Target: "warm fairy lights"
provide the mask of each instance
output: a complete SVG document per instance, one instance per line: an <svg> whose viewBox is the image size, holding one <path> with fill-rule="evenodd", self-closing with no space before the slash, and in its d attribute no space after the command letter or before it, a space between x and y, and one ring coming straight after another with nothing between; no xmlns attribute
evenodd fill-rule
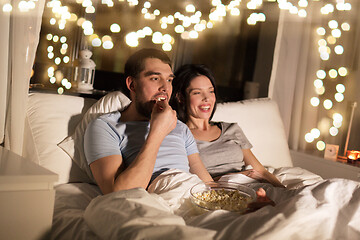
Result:
<svg viewBox="0 0 360 240"><path fill-rule="evenodd" d="M315 147L320 151L324 151L326 144L324 140L338 135L340 129L343 125L343 116L338 109L342 109L344 112L344 107L340 108L337 105L342 103L345 98L345 91L346 89L344 84L348 75L348 69L344 66L337 66L333 63L340 63L345 61L338 60L344 53L346 49L341 43L343 35L351 29L349 22L345 21L347 15L345 11L351 11L351 4L347 3L343 0L336 0L334 4L328 3L321 7L320 11L324 22L323 26L319 26L315 29L315 33L319 36L318 45L319 56L322 61L322 69L317 70L316 75L317 79L314 80L314 93L316 96L311 97L310 102L311 105L316 108L324 108L328 113L332 113L332 118L327 114L317 123L320 128L315 138L312 130L305 134L305 141L309 143L316 142ZM335 90L335 92L332 96L327 93L327 90L331 92ZM328 61L336 57L336 61ZM334 81L336 87L334 88Z"/></svg>
<svg viewBox="0 0 360 240"><path fill-rule="evenodd" d="M213 0L209 1L210 12L201 12L196 1L187 3L183 9L178 9L172 14L163 16L160 10L155 7L156 2L144 1L141 6L137 0L122 0L118 1L106 0L101 0L101 6L111 8L119 4L126 4L131 7L139 7L141 14L145 20L158 22L159 27L155 30L148 26L123 33L124 39L128 47L138 47L141 43L142 39L149 37L153 43L161 45L164 51L171 51L175 42L175 35L178 34L182 39L189 40L199 38L202 32L208 29L212 29L215 24L222 22L227 15L234 16L241 16L241 11L240 5L254 11L248 15L247 22L250 26L266 21L266 15L260 11L265 0L250 0L246 1L234 0L224 3L220 0ZM91 46L105 49L112 49L116 43L112 39L104 41L93 25L92 20L80 17L75 13L71 12L69 6L63 6L63 1L57 0L49 0L46 5L54 15L50 19L50 24L65 32L68 21L76 22L82 29L84 35ZM279 8L287 10L292 14L296 14L302 17L307 17L306 8L310 5L307 0L294 1L280 0L267 0L267 2L271 2L278 5ZM77 4L81 5L85 13L91 16L96 13L96 7L92 0L76 0ZM121 32L121 27L120 23L113 22L109 27L109 34L116 34ZM49 59L54 60L55 65L61 62L54 52L48 54ZM22 1L21 7L31 9L34 1ZM58 42L58 37L48 33L47 39L56 43ZM7 12L11 11L12 7L10 3L3 5L3 11ZM334 11L328 3L324 8L328 12ZM65 56L68 48L61 48L60 53ZM328 58L328 50L325 46L324 51L324 58ZM340 47L336 47L336 52L340 54L342 51ZM340 9L350 8L349 6L339 5ZM351 27L344 23L343 28L348 29ZM339 37L339 32L334 32L335 37ZM67 60L62 63L70 63Z"/></svg>
<svg viewBox="0 0 360 240"><path fill-rule="evenodd" d="M46 7L50 9L53 15L49 18L49 24L58 30L45 35L48 41L47 56L53 62L53 66L48 68L47 73L51 84L61 83L57 93L62 94L65 89L71 88L71 83L61 74L56 74L59 64L72 64L69 54L66 31L68 22L75 22L81 29L89 45L96 48L101 47L105 50L111 49L116 45L119 34L124 37L125 42L128 47L138 47L144 39L151 39L152 43L161 45L163 51L172 51L177 35L186 40L198 39L204 31L210 30L216 25L220 23L228 16L233 17L242 16L244 7L249 14L246 18L247 25L255 25L266 21L266 15L260 11L264 2L275 4L280 8L300 17L307 17L307 9L313 4L319 4L321 14L325 22L314 29L314 34L318 36L317 46L319 57L323 64L322 68L315 73L314 86L314 93L309 102L315 108L322 108L332 113L332 118L324 117L318 123L319 128L313 128L304 136L307 143L315 142L316 147L320 152L325 149L326 144L323 140L323 136L329 135L336 136L342 126L343 117L341 113L335 111L337 104L341 104L346 96L345 80L348 75L348 67L329 65L330 59L344 55L347 50L341 41L344 34L351 30L351 24L346 18L346 11L350 11L352 7L348 1L342 0L325 1L313 0L235 0L229 1L209 0L209 13L201 10L197 1L189 1L181 9L177 9L171 14L164 15L160 9L156 8L156 0L150 1L126 0L103 0L98 4L94 4L93 0L76 0L86 14L83 16L95 16L98 7L105 7L112 8L123 3L132 9L137 9L144 20L145 25L138 29L129 29L125 33L118 21L107 26L108 32L100 34L92 22L94 18L85 18L75 13L67 6L63 6L64 1L52 0L46 2ZM14 7L18 8L22 12L28 12L35 8L38 0L19 1L19 6L12 6L10 0L2 5L2 12L7 13L14 11ZM335 92L331 97L327 92L333 90L328 81L336 82ZM59 31L63 32L62 36L57 35ZM344 16L339 16L344 12Z"/></svg>

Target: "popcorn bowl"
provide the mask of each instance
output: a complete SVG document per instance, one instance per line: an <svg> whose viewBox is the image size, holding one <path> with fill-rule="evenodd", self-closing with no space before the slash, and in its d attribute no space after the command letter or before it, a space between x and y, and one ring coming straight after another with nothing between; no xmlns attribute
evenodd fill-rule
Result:
<svg viewBox="0 0 360 240"><path fill-rule="evenodd" d="M190 197L191 201L195 206L201 210L211 211L220 209L229 211L242 213L248 210L248 204L252 202L256 201L256 194L255 190L244 185L232 182L218 181L212 182L202 182L195 185L190 189L191 196Z"/></svg>

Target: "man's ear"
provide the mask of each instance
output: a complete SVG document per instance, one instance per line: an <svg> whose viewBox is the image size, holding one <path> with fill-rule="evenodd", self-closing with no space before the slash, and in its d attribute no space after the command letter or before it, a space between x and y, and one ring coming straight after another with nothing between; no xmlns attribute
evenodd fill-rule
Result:
<svg viewBox="0 0 360 240"><path fill-rule="evenodd" d="M126 78L126 85L127 87L130 91L131 93L132 91L135 92L134 81L135 79L133 77L129 76Z"/></svg>

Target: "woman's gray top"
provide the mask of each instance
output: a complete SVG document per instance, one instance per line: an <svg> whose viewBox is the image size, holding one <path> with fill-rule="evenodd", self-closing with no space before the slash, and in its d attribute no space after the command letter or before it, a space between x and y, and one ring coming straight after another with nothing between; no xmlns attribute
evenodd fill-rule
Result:
<svg viewBox="0 0 360 240"><path fill-rule="evenodd" d="M237 123L216 122L218 123L211 123L218 126L221 128L221 135L217 139L210 142L206 141L196 140L200 156L205 166L212 177L216 177L227 173L234 172L238 172L244 170L245 164L243 159L244 157L241 149L248 149L252 148L252 146Z"/></svg>

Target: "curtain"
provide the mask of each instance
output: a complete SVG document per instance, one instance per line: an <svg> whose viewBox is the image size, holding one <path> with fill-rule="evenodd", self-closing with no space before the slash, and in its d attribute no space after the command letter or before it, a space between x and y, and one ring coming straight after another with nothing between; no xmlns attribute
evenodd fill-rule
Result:
<svg viewBox="0 0 360 240"><path fill-rule="evenodd" d="M278 103L279 109L284 125L290 148L296 150L301 147L299 142L302 126L307 125L306 121L311 122L317 120L310 117L305 118L304 113L304 99L306 99L306 94L312 91L307 91L307 88L312 87L305 81L315 77L307 75L320 64L316 57L316 51L310 51L312 42L312 35L314 30L311 26L313 23L311 13L317 10L308 8L309 10L307 18L300 18L299 16L290 14L287 10L280 10L279 23L275 47L272 70L269 87L268 96ZM315 110L309 109L310 113Z"/></svg>
<svg viewBox="0 0 360 240"><path fill-rule="evenodd" d="M2 33L0 37L0 114L0 143L4 143L5 122L7 101L8 77L8 64L9 34L10 18L10 14L2 11L3 5L1 3L0 16L0 32Z"/></svg>
<svg viewBox="0 0 360 240"><path fill-rule="evenodd" d="M1 115L0 124L1 141L6 148L22 156L23 136L27 105L27 99L29 86L29 82L36 51L39 40L39 35L41 27L41 23L45 0L34 1L36 7L26 10L20 8L20 0L14 0L10 2L13 8L11 12L5 12L1 11L1 34L0 38L1 48L1 56L0 60L1 68L1 78L0 87L1 91L0 104L0 111ZM4 3L2 3L1 8L3 7Z"/></svg>

